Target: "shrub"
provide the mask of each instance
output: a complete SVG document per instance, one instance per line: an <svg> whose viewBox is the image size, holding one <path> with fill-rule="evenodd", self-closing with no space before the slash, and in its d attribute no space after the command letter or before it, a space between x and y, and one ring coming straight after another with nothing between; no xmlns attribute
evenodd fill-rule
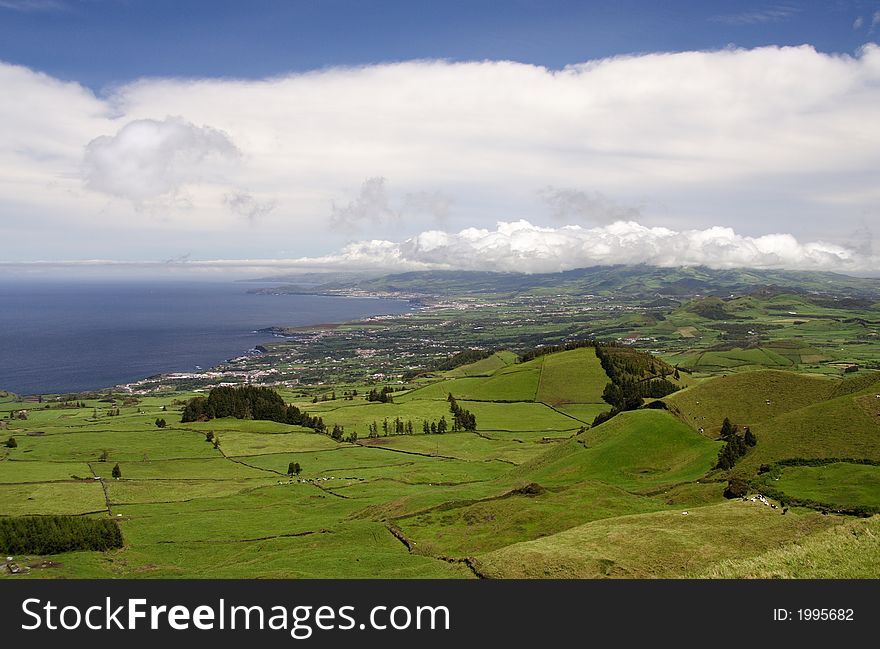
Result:
<svg viewBox="0 0 880 649"><path fill-rule="evenodd" d="M723 493L724 497L730 499L744 497L748 492L748 482L742 478L738 477L733 477L728 481L728 485Z"/></svg>

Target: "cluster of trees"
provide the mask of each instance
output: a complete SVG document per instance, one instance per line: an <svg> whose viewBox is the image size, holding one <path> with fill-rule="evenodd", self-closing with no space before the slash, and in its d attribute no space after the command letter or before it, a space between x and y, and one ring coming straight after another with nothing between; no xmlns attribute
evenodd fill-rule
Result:
<svg viewBox="0 0 880 649"><path fill-rule="evenodd" d="M621 412L641 408L645 398L661 398L678 390L678 387L665 377L672 375L677 379L681 377L677 369L650 354L626 347L610 343L596 343L594 347L603 369L611 380L606 386L603 392L603 400L613 407L611 411L597 415L592 424L594 427L612 418Z"/></svg>
<svg viewBox="0 0 880 649"><path fill-rule="evenodd" d="M414 426L412 420L408 420L405 422L398 417L391 423L386 417L380 426L384 437L390 434L399 435L410 435L414 434ZM380 425L375 421L368 426L368 437L375 438L379 437Z"/></svg>
<svg viewBox="0 0 880 649"><path fill-rule="evenodd" d="M60 402L55 405L55 408L71 409L72 408L86 408L87 404L82 401L72 401L68 399ZM46 407L50 407L48 403Z"/></svg>
<svg viewBox="0 0 880 649"><path fill-rule="evenodd" d="M268 420L311 428L320 433L326 433L326 427L321 417L314 417L292 405L287 405L279 394L270 388L253 386L223 387L213 388L207 397L196 397L188 401L184 407L181 422L205 421L222 417L232 417L243 419Z"/></svg>
<svg viewBox="0 0 880 649"><path fill-rule="evenodd" d="M155 425L159 428L165 428L167 424L166 420L163 418L157 418L155 421Z"/></svg>
<svg viewBox="0 0 880 649"><path fill-rule="evenodd" d="M423 434L445 434L448 430L448 423L445 416L441 416L440 420L428 422L428 420L423 420Z"/></svg>
<svg viewBox="0 0 880 649"><path fill-rule="evenodd" d="M54 516L0 517L0 552L11 555L34 554L38 555L53 554L80 550L103 551L124 546L120 529L113 520L105 519L98 519L76 516Z"/></svg>
<svg viewBox="0 0 880 649"><path fill-rule="evenodd" d="M724 470L728 470L732 468L741 457L745 455L750 447L756 446L757 440L749 427L745 427L743 436L739 434L738 426L730 422L729 418L726 417L722 423L721 432L721 437L726 443L719 453L716 468Z"/></svg>
<svg viewBox="0 0 880 649"><path fill-rule="evenodd" d="M324 402L337 399L337 395L334 389L329 395L325 394L321 394L320 398L316 395L312 398L312 403ZM349 391L343 391L342 395L344 400L350 401L354 399L358 394L357 390L353 390Z"/></svg>
<svg viewBox="0 0 880 649"><path fill-rule="evenodd" d="M630 382L637 382L661 379L677 390L677 387L665 380L670 375L677 379L681 378L678 369L648 353L642 352L627 346L612 343L595 344L596 354L605 372L613 383L620 385ZM655 394L645 394L644 396L655 397ZM658 398L671 392L656 396Z"/></svg>
<svg viewBox="0 0 880 649"><path fill-rule="evenodd" d="M287 474L290 476L297 476L301 473L302 469L298 462L290 462L288 466Z"/></svg>
<svg viewBox="0 0 880 649"><path fill-rule="evenodd" d="M447 399L450 406L450 411L453 415L452 432L467 431L474 432L477 426L475 415L459 406L451 393L449 393Z"/></svg>
<svg viewBox="0 0 880 649"><path fill-rule="evenodd" d="M378 391L374 388L366 395L366 399L368 402L393 403L393 388L386 386Z"/></svg>
<svg viewBox="0 0 880 649"><path fill-rule="evenodd" d="M331 438L338 442L345 441L351 443L355 443L358 437L356 432L353 432L347 437L344 436L344 427L335 423L329 434Z"/></svg>

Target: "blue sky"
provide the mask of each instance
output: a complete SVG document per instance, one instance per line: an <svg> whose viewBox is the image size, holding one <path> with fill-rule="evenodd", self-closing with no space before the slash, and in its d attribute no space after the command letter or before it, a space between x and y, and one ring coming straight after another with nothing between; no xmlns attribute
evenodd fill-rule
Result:
<svg viewBox="0 0 880 649"><path fill-rule="evenodd" d="M870 24L880 3L863 0L826 0L774 2L649 0L591 2L564 0L386 0L0 0L0 60L25 65L64 79L75 80L95 89L145 76L228 76L256 78L339 65L355 65L425 58L457 60L505 59L557 68L573 63L627 53L713 49L732 45L749 48L765 45L797 45L809 43L822 52L851 52L880 35Z"/></svg>
<svg viewBox="0 0 880 649"><path fill-rule="evenodd" d="M562 0L322 1L0 0L0 240L16 242L0 251L0 266L22 272L74 267L116 272L164 269L245 275L293 269L360 268L378 269L465 268L546 271L603 263L695 264L880 272L874 237L880 206L880 0L749 2L569 2Z"/></svg>

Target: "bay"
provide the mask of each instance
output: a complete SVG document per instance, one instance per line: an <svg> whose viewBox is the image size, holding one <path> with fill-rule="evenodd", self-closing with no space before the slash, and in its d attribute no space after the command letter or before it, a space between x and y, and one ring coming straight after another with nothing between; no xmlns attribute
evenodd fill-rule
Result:
<svg viewBox="0 0 880 649"><path fill-rule="evenodd" d="M256 332L270 326L297 326L346 321L375 315L403 313L411 308L408 302L396 300L305 295L254 294L249 291L260 286L250 283L218 282L54 282L32 281L0 282L0 388L23 395L61 393L99 389L161 373L211 367L272 339L271 334Z"/></svg>

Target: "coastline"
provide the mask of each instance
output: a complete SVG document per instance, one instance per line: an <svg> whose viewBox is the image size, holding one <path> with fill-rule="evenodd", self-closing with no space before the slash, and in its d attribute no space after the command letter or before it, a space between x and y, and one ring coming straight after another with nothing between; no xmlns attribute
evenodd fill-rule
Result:
<svg viewBox="0 0 880 649"><path fill-rule="evenodd" d="M11 379L26 378L17 382L0 380L0 389L7 390L21 397L102 393L145 382L160 382L168 378L220 372L223 367L264 353L265 346L278 336L277 330L289 328L296 331L328 329L374 317L392 316L413 309L412 301L400 297L327 294L322 295L302 294L307 298L348 298L342 301L332 300L328 314L322 302L313 299L305 304L268 301L257 306L256 318L292 323L262 327L247 322L254 304L252 292L218 292L217 318L204 318L208 327L195 325L189 316L178 331L175 324L178 313L199 310L200 303L190 305L186 292L164 309L161 340L144 339L144 328L137 319L139 314L121 307L123 316L118 323L112 310L93 317L95 325L90 327L88 321L74 323L70 331L49 331L43 336L36 333L25 318L13 323L12 333L8 335L6 369ZM49 311L41 301L32 308L31 319L42 324L62 320L58 313L76 321L77 313L67 314L55 303ZM392 300L397 306L376 305L363 311L354 305L357 301L382 299ZM144 365L153 365L156 370L137 373L125 371L133 368L132 358ZM60 350L54 355L43 341L47 340ZM207 340L211 340L200 353L196 348ZM26 334L16 339L15 326ZM167 285L154 292L162 298ZM117 374L109 381L101 381L100 376L107 376ZM98 380L89 382L89 373L97 374ZM114 351L125 353L114 361ZM212 323L223 323L215 330L210 329ZM296 321L311 314L311 321ZM111 335L105 336L101 328L111 330ZM125 319L138 321L131 327ZM223 317L228 314L232 316L229 323ZM122 286L122 293L132 287ZM134 309L148 309L143 304ZM230 295L235 299L228 305Z"/></svg>

